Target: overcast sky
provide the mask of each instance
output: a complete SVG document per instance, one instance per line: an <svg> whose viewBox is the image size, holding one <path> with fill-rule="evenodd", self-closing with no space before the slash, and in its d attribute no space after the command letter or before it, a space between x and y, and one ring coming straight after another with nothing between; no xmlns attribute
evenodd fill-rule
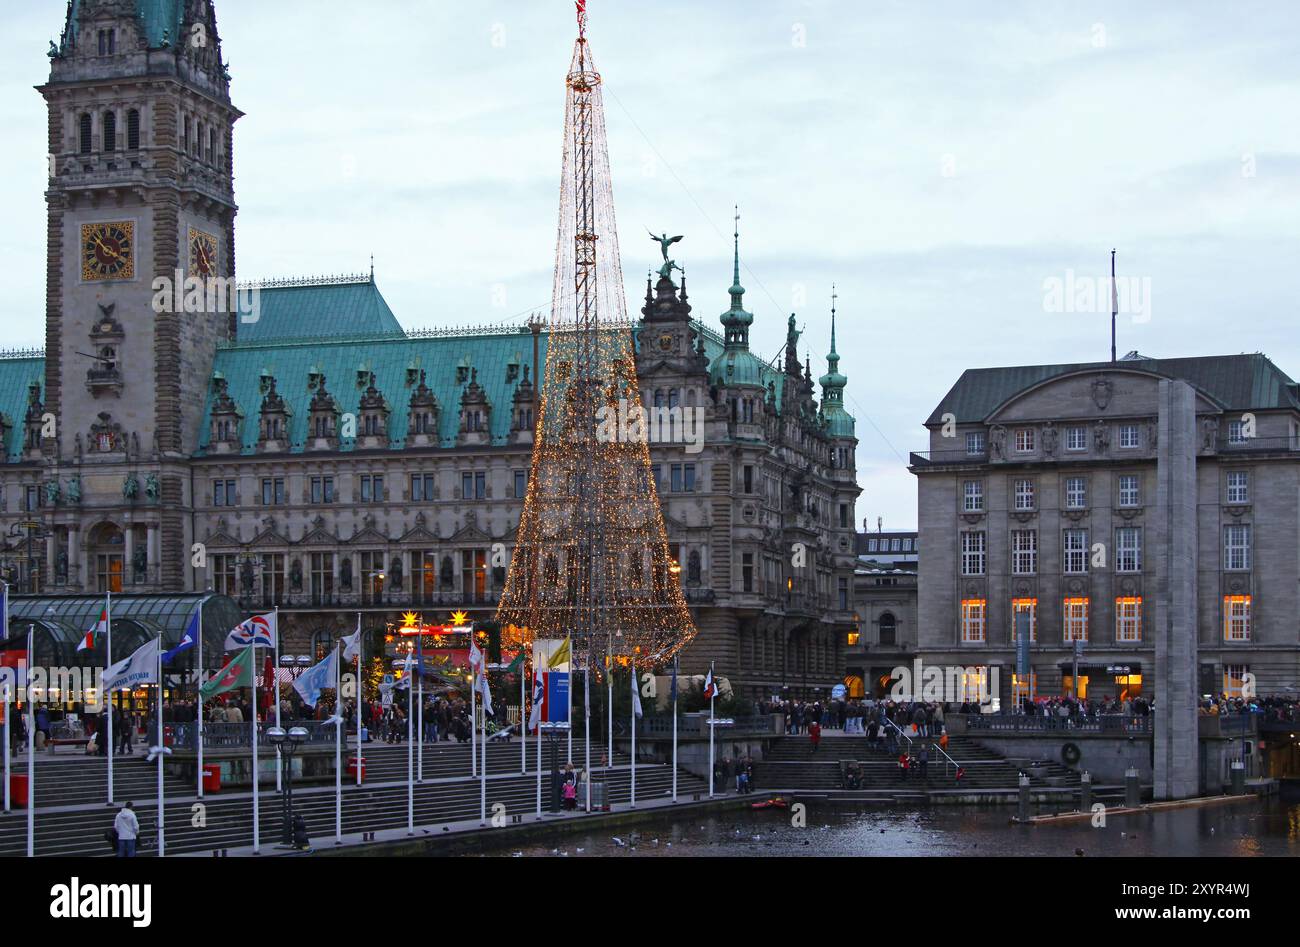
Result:
<svg viewBox="0 0 1300 947"><path fill-rule="evenodd" d="M729 302L732 203L741 204L742 262L755 351L776 354L789 312L797 312L817 376L825 371L832 281L838 284L842 365L860 440L858 518L900 528L916 525L915 491L906 452L926 447L922 422L965 367L1108 358L1108 299L1089 312L1050 312L1046 281L1106 276L1115 246L1120 274L1145 291L1119 323L1119 350L1168 357L1264 351L1293 377L1300 376L1300 121L1300 4L1292 2L886 2L866 0L591 0L590 40L603 76L623 262L635 309L656 251L644 228L686 235L675 256L688 272L695 315L713 323ZM235 144L239 276L249 278L365 271L373 253L379 286L405 327L488 324L549 306L566 68L574 32L570 0L218 0L218 19L240 120ZM0 45L0 203L7 292L0 294L1 345L43 343L45 108L32 87L47 78L46 47L62 28L65 0L5 0Z"/></svg>

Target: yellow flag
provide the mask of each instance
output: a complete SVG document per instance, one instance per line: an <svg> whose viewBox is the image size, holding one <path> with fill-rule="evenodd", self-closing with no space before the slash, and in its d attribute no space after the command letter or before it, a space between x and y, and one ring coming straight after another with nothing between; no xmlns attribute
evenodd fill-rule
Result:
<svg viewBox="0 0 1300 947"><path fill-rule="evenodd" d="M561 644L548 661L548 669L554 669L562 665L570 662L570 638L566 637Z"/></svg>

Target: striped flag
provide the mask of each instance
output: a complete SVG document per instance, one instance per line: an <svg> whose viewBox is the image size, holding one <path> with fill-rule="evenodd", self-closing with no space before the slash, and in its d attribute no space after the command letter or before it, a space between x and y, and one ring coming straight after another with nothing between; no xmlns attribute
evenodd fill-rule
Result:
<svg viewBox="0 0 1300 947"><path fill-rule="evenodd" d="M225 651L233 651L251 646L274 648L276 641L276 620L275 613L253 616L237 625L228 635L225 641Z"/></svg>
<svg viewBox="0 0 1300 947"><path fill-rule="evenodd" d="M711 699L717 696L718 692L718 688L713 676L713 670L711 666L706 675L704 686L704 698Z"/></svg>
<svg viewBox="0 0 1300 947"><path fill-rule="evenodd" d="M93 649L95 644L95 635L107 633L110 621L108 604L106 598L106 603L100 614L97 622L88 630L79 643L76 650L79 652Z"/></svg>

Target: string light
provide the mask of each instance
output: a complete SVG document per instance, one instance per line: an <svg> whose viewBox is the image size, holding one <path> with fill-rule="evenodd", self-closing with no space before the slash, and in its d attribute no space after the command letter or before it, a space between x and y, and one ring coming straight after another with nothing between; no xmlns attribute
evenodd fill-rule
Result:
<svg viewBox="0 0 1300 947"><path fill-rule="evenodd" d="M620 404L642 405L632 332L626 309L609 165L601 84L585 35L578 36L568 74L559 224L545 372L529 479L514 552L498 612L505 645L520 646L535 640L572 637L575 662L592 668L662 665L698 633L678 579L681 569L670 553L646 438L628 435L603 419L619 418Z"/></svg>

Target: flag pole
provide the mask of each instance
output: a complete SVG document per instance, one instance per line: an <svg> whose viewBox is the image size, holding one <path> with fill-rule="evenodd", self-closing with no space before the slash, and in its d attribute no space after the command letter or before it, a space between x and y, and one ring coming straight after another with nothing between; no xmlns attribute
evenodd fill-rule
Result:
<svg viewBox="0 0 1300 947"><path fill-rule="evenodd" d="M637 676L634 659L631 665L631 684L633 692L630 708L631 740L631 775L630 808L636 808L636 778L637 760L636 741L637 719L636 712L638 699Z"/></svg>
<svg viewBox="0 0 1300 947"><path fill-rule="evenodd" d="M164 776L165 742L163 716L163 677L162 642L160 637L158 645L157 668L157 736L158 740L157 765L158 825L158 857L165 857L165 797Z"/></svg>
<svg viewBox="0 0 1300 947"><path fill-rule="evenodd" d="M715 754L714 735L716 728L714 718L714 700L717 689L716 680L713 676L714 664L710 661L710 678L712 682L710 697L709 728L709 798L714 797L714 775L715 767L714 758Z"/></svg>
<svg viewBox="0 0 1300 947"><path fill-rule="evenodd" d="M29 626L27 647L26 688L24 699L28 716L27 724L28 736L28 761L27 838L27 857L34 857L34 816L36 797L35 771L36 767L34 739L35 727L35 709L31 694L31 663L34 655L33 646L34 623Z"/></svg>
<svg viewBox="0 0 1300 947"><path fill-rule="evenodd" d="M336 844L342 844L342 802L341 779L342 737L346 721L343 715L342 692L341 688L342 666L342 655L337 652L342 642L336 642L335 669L336 673L335 690L335 712L334 716L338 718L336 724L335 784L336 806Z"/></svg>
<svg viewBox="0 0 1300 947"><path fill-rule="evenodd" d="M114 702L111 688L109 694L109 707L107 733L109 742L107 760L107 805L114 805L114 793L113 766L116 749L113 737ZM105 607L106 627L106 669L113 666L112 646L111 589L106 594ZM124 714L124 725L130 727L129 723ZM28 661L29 669L31 664L31 655L29 651Z"/></svg>
<svg viewBox="0 0 1300 947"><path fill-rule="evenodd" d="M471 777L477 776L477 756L478 748L477 744L476 707L476 682L473 677L475 673L471 656L471 766ZM471 624L470 637L471 652L475 645L473 626Z"/></svg>
<svg viewBox="0 0 1300 947"><path fill-rule="evenodd" d="M527 735L528 731L526 717L526 658L520 662L519 672L521 700L519 714L519 718L521 741L521 775L527 775ZM521 635L520 656L523 657L524 651L524 646Z"/></svg>
<svg viewBox="0 0 1300 947"><path fill-rule="evenodd" d="M197 654L194 664L196 684L198 691L196 715L197 747L197 798L204 798L203 772L204 764L204 720L202 687L204 683L203 676L203 626L202 615L203 599L199 604Z"/></svg>
<svg viewBox="0 0 1300 947"><path fill-rule="evenodd" d="M486 710L487 697L485 697L481 739L482 749L482 757L479 768L480 780L480 813L481 825L486 825L486 799L487 757ZM480 678L485 691L488 691L486 656L480 661L479 670Z"/></svg>
<svg viewBox="0 0 1300 947"><path fill-rule="evenodd" d="M672 687L673 708L672 747L672 801L676 804L678 797L677 755L678 751L678 677L679 661L678 656L674 654L674 661Z"/></svg>
<svg viewBox="0 0 1300 947"><path fill-rule="evenodd" d="M250 672L250 676L252 684L251 727L252 772L253 790L253 854L260 854L260 795L259 791L260 781L258 767L258 710L256 656L255 638L248 646L253 650Z"/></svg>
<svg viewBox="0 0 1300 947"><path fill-rule="evenodd" d="M424 739L423 710L423 672L424 668L422 652L423 634L423 629L421 626L417 639L418 658L417 663L418 689L418 702L417 706L418 720L417 732L419 737L417 773L417 782L423 783L423 747Z"/></svg>
<svg viewBox="0 0 1300 947"><path fill-rule="evenodd" d="M410 681L410 664L408 651L407 668L407 682L408 710L407 714L408 732L408 775L407 782L408 812L408 835L414 835L414 749L412 741L412 734L414 714L411 704L415 695L415 690Z"/></svg>
<svg viewBox="0 0 1300 947"><path fill-rule="evenodd" d="M585 754L586 791L585 810L589 813L591 809L592 778L591 769L591 746L590 731L591 725L589 680L590 676L591 658L590 644L588 644L584 670L584 732Z"/></svg>
<svg viewBox="0 0 1300 947"><path fill-rule="evenodd" d="M355 774L355 781L357 788L362 785L362 720L363 686L362 681L364 636L361 632L362 613L358 610L357 617L358 645L357 652L357 693L356 697L357 743Z"/></svg>
<svg viewBox="0 0 1300 947"><path fill-rule="evenodd" d="M542 726L541 714L538 712L538 723L536 735L537 753L536 784L536 817L539 821L542 817L542 742L541 738ZM533 669L535 702L536 702L537 680L539 670L537 660L538 652L534 651L534 665ZM543 689L541 700L545 701L545 693Z"/></svg>
<svg viewBox="0 0 1300 947"><path fill-rule="evenodd" d="M278 606L275 606L273 611L274 619L274 652L272 682L273 686L271 695L274 702L275 716L275 724L277 728L281 728L281 717L279 687L279 661L280 657L279 642ZM276 792L282 792L282 783L281 746L276 744Z"/></svg>
<svg viewBox="0 0 1300 947"><path fill-rule="evenodd" d="M613 686L612 681L613 671L612 648L606 658L607 686L608 745L608 753L606 765L607 769L612 768L614 761L613 706Z"/></svg>
<svg viewBox="0 0 1300 947"><path fill-rule="evenodd" d="M6 676L3 684L4 690L3 698L4 704L4 749L4 796L3 811L8 814L11 810L11 750L13 721L11 713L11 687ZM7 582L0 582L0 588L4 598L3 630L6 643L9 635L9 601L10 589Z"/></svg>

